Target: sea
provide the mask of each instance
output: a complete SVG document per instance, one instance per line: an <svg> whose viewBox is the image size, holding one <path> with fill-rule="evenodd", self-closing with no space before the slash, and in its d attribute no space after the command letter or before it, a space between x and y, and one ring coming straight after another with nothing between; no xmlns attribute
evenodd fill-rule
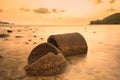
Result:
<svg viewBox="0 0 120 80"><path fill-rule="evenodd" d="M0 33L3 34L7 34L10 36L8 37L0 37L0 80L120 80L120 25L74 25L70 26L68 25L58 25L60 26L54 25L6 25L8 26L3 25L1 26L0 27ZM24 69L25 65L27 65L28 57L33 48L42 43L47 42L47 38L51 35L57 34L74 33L72 32L77 32L81 34L85 39L87 43L88 47L87 57L85 57L78 56L80 55L68 57L70 64L67 69L64 73L58 75L44 76L27 76ZM8 32L6 31L10 30L13 32Z"/></svg>

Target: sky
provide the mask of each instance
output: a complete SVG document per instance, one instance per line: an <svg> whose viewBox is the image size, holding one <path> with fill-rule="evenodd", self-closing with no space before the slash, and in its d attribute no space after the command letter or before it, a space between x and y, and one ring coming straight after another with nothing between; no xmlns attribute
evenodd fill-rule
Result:
<svg viewBox="0 0 120 80"><path fill-rule="evenodd" d="M0 0L0 21L6 21L11 23L20 24L34 24L51 25L74 25L89 24L89 23L91 20L102 19L105 17L114 13L120 12L120 6L119 8L120 2L120 0L8 0Z"/></svg>

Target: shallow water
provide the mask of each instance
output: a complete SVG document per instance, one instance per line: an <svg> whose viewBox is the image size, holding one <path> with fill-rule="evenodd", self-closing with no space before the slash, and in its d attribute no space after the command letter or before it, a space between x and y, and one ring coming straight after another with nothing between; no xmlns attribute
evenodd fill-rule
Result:
<svg viewBox="0 0 120 80"><path fill-rule="evenodd" d="M120 54L120 42L119 44L120 38L120 25L89 25L87 26L40 26L31 26L5 27L0 27L0 33L6 33L10 35L10 37L4 38L0 38L0 55L3 57L1 58L0 59L0 80L10 80L10 79L14 80L18 79L19 80L120 80ZM27 58L33 48L39 44L47 41L47 39L50 35L55 34L70 33L72 32L78 32L82 34L86 40L88 45L88 52L86 57L76 56L74 56L67 58L70 64L67 69L63 74L50 76L39 76L37 77L33 76L31 77L26 75L24 71L24 67L27 63ZM11 33L9 33L5 32L9 29L14 31ZM16 38L16 36L21 36L18 38Z"/></svg>

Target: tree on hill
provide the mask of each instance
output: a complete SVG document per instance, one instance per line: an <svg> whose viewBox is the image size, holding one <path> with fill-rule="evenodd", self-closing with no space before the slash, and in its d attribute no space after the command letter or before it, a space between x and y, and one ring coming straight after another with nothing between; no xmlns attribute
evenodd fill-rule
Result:
<svg viewBox="0 0 120 80"><path fill-rule="evenodd" d="M120 13L116 13L114 14L113 14L107 17L102 20L99 20L91 21L90 24L120 24Z"/></svg>
<svg viewBox="0 0 120 80"><path fill-rule="evenodd" d="M0 21L0 24L9 24L11 23Z"/></svg>

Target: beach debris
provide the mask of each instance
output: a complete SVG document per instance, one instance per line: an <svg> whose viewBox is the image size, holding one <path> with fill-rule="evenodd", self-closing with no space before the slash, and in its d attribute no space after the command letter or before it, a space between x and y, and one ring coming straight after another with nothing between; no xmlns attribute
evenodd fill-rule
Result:
<svg viewBox="0 0 120 80"><path fill-rule="evenodd" d="M32 41L30 38L28 41Z"/></svg>
<svg viewBox="0 0 120 80"><path fill-rule="evenodd" d="M94 34L97 32L93 31Z"/></svg>
<svg viewBox="0 0 120 80"><path fill-rule="evenodd" d="M21 32L21 30L16 30L19 32Z"/></svg>
<svg viewBox="0 0 120 80"><path fill-rule="evenodd" d="M65 58L59 50L58 48L57 48L53 45L49 43L43 43L39 45L34 48L31 52L28 58L28 65L25 66L25 70L28 75L37 75L35 76L42 75L53 75L63 73L65 71L67 64L67 63Z"/></svg>
<svg viewBox="0 0 120 80"><path fill-rule="evenodd" d="M42 40L45 38L40 38Z"/></svg>
<svg viewBox="0 0 120 80"><path fill-rule="evenodd" d="M7 37L5 40L8 41Z"/></svg>
<svg viewBox="0 0 120 80"><path fill-rule="evenodd" d="M15 36L15 38L23 38L23 36Z"/></svg>
<svg viewBox="0 0 120 80"><path fill-rule="evenodd" d="M47 42L52 44L58 48L63 54L65 56L80 55L78 54L85 55L87 54L87 51L88 49L86 41L82 35L78 33L66 33L68 34L63 34L53 35L49 36L48 40L47 41Z"/></svg>
<svg viewBox="0 0 120 80"><path fill-rule="evenodd" d="M35 31L32 31L32 33L35 33Z"/></svg>
<svg viewBox="0 0 120 80"><path fill-rule="evenodd" d="M12 26L9 27L12 28Z"/></svg>
<svg viewBox="0 0 120 80"><path fill-rule="evenodd" d="M7 30L8 33L12 33L14 31L12 30Z"/></svg>
<svg viewBox="0 0 120 80"><path fill-rule="evenodd" d="M35 34L33 37L37 37Z"/></svg>
<svg viewBox="0 0 120 80"><path fill-rule="evenodd" d="M9 35L7 34L1 34L0 32L0 38L9 37Z"/></svg>
<svg viewBox="0 0 120 80"><path fill-rule="evenodd" d="M28 29L31 30L33 29Z"/></svg>

